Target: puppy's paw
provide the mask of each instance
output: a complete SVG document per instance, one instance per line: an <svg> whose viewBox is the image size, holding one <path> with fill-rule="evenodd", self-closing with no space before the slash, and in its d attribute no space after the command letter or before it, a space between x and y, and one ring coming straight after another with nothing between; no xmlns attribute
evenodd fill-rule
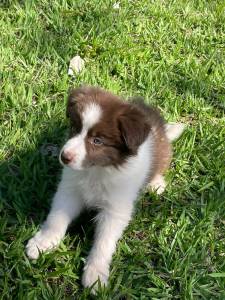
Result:
<svg viewBox="0 0 225 300"><path fill-rule="evenodd" d="M84 270L84 272L82 278L82 283L84 287L92 287L92 294L93 292L94 294L98 287L98 279L101 285L102 286L107 285L107 283L109 275L109 270L108 265L104 266L92 263L93 262L89 262L85 265Z"/></svg>
<svg viewBox="0 0 225 300"><path fill-rule="evenodd" d="M147 187L149 189L156 192L159 195L163 193L166 187L166 183L163 176L161 175L156 175L150 182Z"/></svg>
<svg viewBox="0 0 225 300"><path fill-rule="evenodd" d="M26 250L27 256L31 259L37 259L39 256L40 252L44 252L54 248L59 244L61 239L59 235L53 231L49 230L39 230L34 237L29 240L26 246Z"/></svg>

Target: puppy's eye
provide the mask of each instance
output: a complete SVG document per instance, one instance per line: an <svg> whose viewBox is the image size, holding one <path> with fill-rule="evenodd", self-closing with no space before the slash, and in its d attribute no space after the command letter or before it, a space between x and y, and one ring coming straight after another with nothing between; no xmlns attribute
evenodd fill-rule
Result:
<svg viewBox="0 0 225 300"><path fill-rule="evenodd" d="M93 144L96 145L102 145L103 144L103 140L100 138L97 137L93 138Z"/></svg>

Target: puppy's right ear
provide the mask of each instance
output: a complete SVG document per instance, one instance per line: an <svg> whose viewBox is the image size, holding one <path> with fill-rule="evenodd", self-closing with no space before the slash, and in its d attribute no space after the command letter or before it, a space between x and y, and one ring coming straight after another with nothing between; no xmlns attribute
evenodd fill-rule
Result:
<svg viewBox="0 0 225 300"><path fill-rule="evenodd" d="M74 135L80 132L82 127L82 122L79 111L80 111L79 102L80 104L80 96L79 89L71 89L69 92L68 98L66 111L66 115L70 120L71 130L71 134Z"/></svg>
<svg viewBox="0 0 225 300"><path fill-rule="evenodd" d="M66 109L66 114L67 118L70 118L72 116L75 109L76 97L76 90L74 89L70 89L68 95L68 97Z"/></svg>
<svg viewBox="0 0 225 300"><path fill-rule="evenodd" d="M73 89L75 88L71 88L69 91L68 97L67 108L66 113L67 117L73 117L74 113L75 110L81 111L84 104L82 103L84 102L86 97L88 96L89 88L85 86L80 86L80 87Z"/></svg>

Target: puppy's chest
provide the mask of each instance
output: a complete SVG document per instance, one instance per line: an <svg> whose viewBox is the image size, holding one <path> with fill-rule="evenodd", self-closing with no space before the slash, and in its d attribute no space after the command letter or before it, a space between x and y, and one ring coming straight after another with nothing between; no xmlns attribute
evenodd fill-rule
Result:
<svg viewBox="0 0 225 300"><path fill-rule="evenodd" d="M92 174L89 174L79 182L79 186L82 196L83 199L87 207L100 207L104 206L109 198L110 193L112 193L112 187L110 181L107 181L107 179L102 177L97 174L96 175Z"/></svg>

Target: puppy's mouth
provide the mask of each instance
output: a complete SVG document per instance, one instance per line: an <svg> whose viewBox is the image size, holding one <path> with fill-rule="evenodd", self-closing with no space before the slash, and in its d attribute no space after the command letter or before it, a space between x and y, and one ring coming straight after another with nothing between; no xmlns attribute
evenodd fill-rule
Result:
<svg viewBox="0 0 225 300"><path fill-rule="evenodd" d="M96 166L97 165L93 162L91 161L87 161L83 163L83 167L86 169Z"/></svg>
<svg viewBox="0 0 225 300"><path fill-rule="evenodd" d="M58 159L61 166L64 166L62 167L66 166L62 161L60 155L59 155Z"/></svg>

